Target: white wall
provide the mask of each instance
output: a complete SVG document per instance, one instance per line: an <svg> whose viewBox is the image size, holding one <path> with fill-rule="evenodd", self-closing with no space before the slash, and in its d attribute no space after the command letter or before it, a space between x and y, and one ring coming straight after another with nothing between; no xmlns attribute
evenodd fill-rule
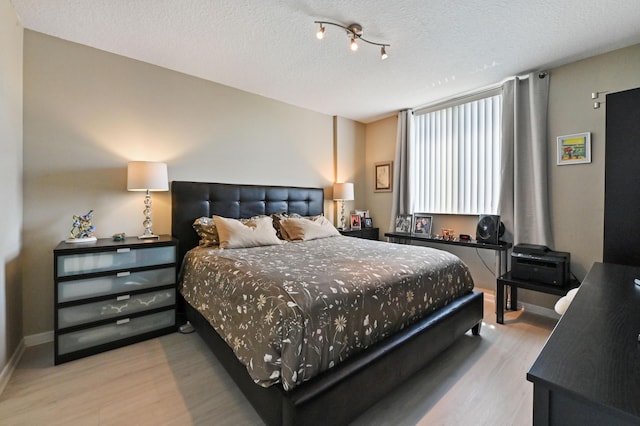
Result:
<svg viewBox="0 0 640 426"><path fill-rule="evenodd" d="M2 219L0 225L0 372L4 368L8 360L16 349L22 337L22 301L19 264L20 254L22 247L21 237L22 219L22 131L23 79L22 75L23 67L23 30L9 0L0 0L0 200L2 200Z"/></svg>
<svg viewBox="0 0 640 426"><path fill-rule="evenodd" d="M325 212L332 213L331 189L334 179L334 118L162 68L25 30L24 71L24 204L24 324L26 336L53 329L53 286L52 249L70 232L72 215L94 210L94 222L98 237L109 237L118 231L137 236L142 230L143 194L126 192L126 166L130 159L168 162L169 179L237 183L311 186L326 188ZM170 234L170 206L169 193L152 193L154 232ZM349 152L357 137L362 125L340 119L341 129L337 152ZM349 165L339 167L346 177L356 176Z"/></svg>

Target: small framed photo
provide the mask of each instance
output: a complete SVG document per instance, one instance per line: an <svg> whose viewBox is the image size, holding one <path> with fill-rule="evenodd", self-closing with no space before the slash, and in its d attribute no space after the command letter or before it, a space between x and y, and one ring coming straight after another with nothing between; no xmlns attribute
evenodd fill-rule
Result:
<svg viewBox="0 0 640 426"><path fill-rule="evenodd" d="M357 214L353 214L352 213L351 218L350 226L352 230L360 230L361 228L361 216Z"/></svg>
<svg viewBox="0 0 640 426"><path fill-rule="evenodd" d="M403 215L397 215L395 222L395 232L402 233L411 233L412 227L412 214L405 214Z"/></svg>
<svg viewBox="0 0 640 426"><path fill-rule="evenodd" d="M354 213L360 215L364 220L364 218L369 216L369 210L360 210L356 209L354 212Z"/></svg>
<svg viewBox="0 0 640 426"><path fill-rule="evenodd" d="M414 216L414 222L412 230L412 234L423 237L431 237L432 221L433 217L427 214L420 213L416 213Z"/></svg>
<svg viewBox="0 0 640 426"><path fill-rule="evenodd" d="M373 220L372 218L367 216L367 217L364 218L364 228L373 228Z"/></svg>
<svg viewBox="0 0 640 426"><path fill-rule="evenodd" d="M563 136L559 136L557 139L557 165L565 165L574 164L591 163L591 149L590 132L584 132L586 133L581 133Z"/></svg>
<svg viewBox="0 0 640 426"><path fill-rule="evenodd" d="M387 161L385 162L381 162L375 163L375 188L374 192L392 192L392 183L393 169L392 171L393 161Z"/></svg>

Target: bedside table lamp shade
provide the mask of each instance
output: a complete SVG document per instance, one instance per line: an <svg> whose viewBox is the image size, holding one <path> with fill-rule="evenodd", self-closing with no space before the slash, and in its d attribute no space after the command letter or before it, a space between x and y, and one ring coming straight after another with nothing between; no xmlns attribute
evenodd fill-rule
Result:
<svg viewBox="0 0 640 426"><path fill-rule="evenodd" d="M354 199L354 187L353 183L334 183L333 188L333 200L341 202L341 206L339 224L338 228L343 229L345 228L344 219L344 201Z"/></svg>
<svg viewBox="0 0 640 426"><path fill-rule="evenodd" d="M145 202L145 208L143 212L146 216L143 222L144 228L144 234L138 237L142 239L151 238L158 238L158 236L153 234L152 230L151 211L151 200L150 191L168 191L168 176L166 163L138 161L133 161L128 163L127 176L127 190L132 191L146 191Z"/></svg>

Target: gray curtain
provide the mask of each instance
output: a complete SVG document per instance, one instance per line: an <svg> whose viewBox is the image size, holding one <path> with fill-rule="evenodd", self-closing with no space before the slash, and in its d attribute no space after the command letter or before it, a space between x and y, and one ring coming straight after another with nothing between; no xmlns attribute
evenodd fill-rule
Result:
<svg viewBox="0 0 640 426"><path fill-rule="evenodd" d="M549 75L545 72L536 72L523 79L516 78L503 84L503 95L501 189L498 211L507 231L503 239L516 243L526 243L553 246L549 208L547 138L547 119L549 84Z"/></svg>
<svg viewBox="0 0 640 426"><path fill-rule="evenodd" d="M393 171L394 175L393 182L393 197L391 213L391 221L389 229L390 232L395 231L395 219L398 214L406 214L411 213L411 203L409 185L409 148L411 140L413 137L413 110L403 110L398 113L397 128L396 156Z"/></svg>

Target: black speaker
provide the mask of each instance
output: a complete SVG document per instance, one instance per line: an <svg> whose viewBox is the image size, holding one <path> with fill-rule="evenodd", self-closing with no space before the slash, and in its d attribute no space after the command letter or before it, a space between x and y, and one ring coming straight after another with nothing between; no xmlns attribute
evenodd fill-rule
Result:
<svg viewBox="0 0 640 426"><path fill-rule="evenodd" d="M495 244L499 244L499 238L505 233L504 224L500 220L500 216L496 215L480 215L476 232L476 239L478 243Z"/></svg>

